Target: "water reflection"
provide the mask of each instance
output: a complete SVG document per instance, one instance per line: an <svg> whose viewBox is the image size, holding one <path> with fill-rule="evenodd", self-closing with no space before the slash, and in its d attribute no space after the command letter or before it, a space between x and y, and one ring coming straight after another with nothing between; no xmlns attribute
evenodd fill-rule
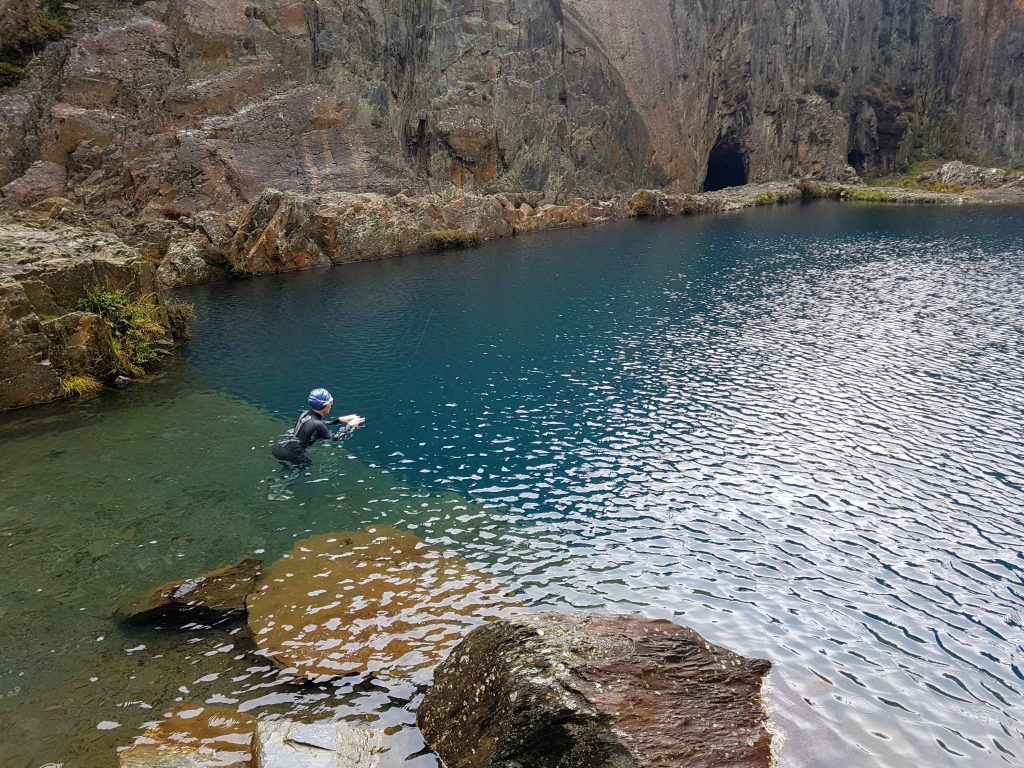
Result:
<svg viewBox="0 0 1024 768"><path fill-rule="evenodd" d="M508 584L528 607L627 611L677 619L738 653L775 660L768 696L781 766L1013 766L1024 760L1024 595L1020 544L1024 531L1024 229L1020 212L989 209L938 210L815 206L522 238L446 256L420 257L193 291L202 320L186 362L157 385L7 427L0 451L0 651L0 719L13 725L0 741L0 765L30 768L49 762L101 767L171 707L188 702L225 707L263 719L344 719L391 730L415 768L435 766L413 726L419 691L416 681L359 676L299 684L259 653L244 625L185 635L130 631L110 620L114 610L142 589L253 556L272 562L306 538L382 524L405 530ZM341 407L366 413L369 423L344 448L316 446L314 469L275 498L270 442L294 422L292 402L311 382L329 384Z"/></svg>

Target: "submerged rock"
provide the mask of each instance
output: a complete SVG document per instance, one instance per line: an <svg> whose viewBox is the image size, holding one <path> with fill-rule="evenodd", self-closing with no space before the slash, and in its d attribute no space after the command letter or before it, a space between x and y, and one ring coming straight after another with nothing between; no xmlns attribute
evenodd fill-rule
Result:
<svg viewBox="0 0 1024 768"><path fill-rule="evenodd" d="M118 754L118 768L254 768L254 741L256 722L253 717L226 707L186 703L177 706L151 727L129 747Z"/></svg>
<svg viewBox="0 0 1024 768"><path fill-rule="evenodd" d="M387 751L381 731L355 727L343 722L299 723L287 721L268 721L258 723L256 761L257 768L382 768ZM399 765L400 760L391 764Z"/></svg>
<svg viewBox="0 0 1024 768"><path fill-rule="evenodd" d="M262 561L257 559L246 559L236 565L224 567L194 578L162 585L124 611L126 622L137 625L156 624L168 626L178 626L195 623L214 625L239 617L245 613L245 600L254 587L255 582L260 573Z"/></svg>
<svg viewBox="0 0 1024 768"><path fill-rule="evenodd" d="M666 621L630 616L543 615L513 617L474 630L436 670L434 685L424 697L417 720L427 742L449 768L537 768L553 766L560 768L767 768L771 763L771 749L760 694L761 683L771 666L769 661L748 659L709 642L693 630Z"/></svg>
<svg viewBox="0 0 1024 768"><path fill-rule="evenodd" d="M465 561L443 552L410 533L380 526L353 533L324 534L299 541L287 555L267 568L256 589L248 598L248 624L259 648L281 666L309 679L373 672L404 674L432 666L475 625L506 614L512 605L498 580L470 569Z"/></svg>

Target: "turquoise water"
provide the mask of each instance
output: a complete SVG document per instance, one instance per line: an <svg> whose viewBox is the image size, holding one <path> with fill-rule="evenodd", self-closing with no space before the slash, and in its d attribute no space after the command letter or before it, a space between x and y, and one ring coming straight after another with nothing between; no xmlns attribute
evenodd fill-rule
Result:
<svg viewBox="0 0 1024 768"><path fill-rule="evenodd" d="M781 766L1015 766L1024 764L1024 221L1020 209L874 207L821 203L652 223L637 222L499 241L482 247L194 289L183 294L198 311L194 342L156 381L129 392L5 417L0 424L0 723L0 766L113 766L116 752L178 701L224 704L263 717L348 717L388 726L415 768L435 765L412 726L418 691L412 683L357 682L300 687L281 681L239 628L203 633L128 630L111 616L145 588L250 556L273 560L303 536L382 522L411 530L506 580L524 602L537 607L635 612L674 619L735 650L775 661L766 693ZM360 411L368 425L342 447L318 445L312 475L283 484L266 448L292 424L307 390L320 384L333 390L339 412Z"/></svg>

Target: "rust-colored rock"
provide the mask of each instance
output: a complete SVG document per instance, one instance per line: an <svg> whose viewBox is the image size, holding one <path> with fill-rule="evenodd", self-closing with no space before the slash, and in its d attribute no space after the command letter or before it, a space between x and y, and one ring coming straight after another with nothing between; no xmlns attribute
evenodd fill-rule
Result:
<svg viewBox="0 0 1024 768"><path fill-rule="evenodd" d="M417 721L428 743L449 768L495 768L514 765L523 768L767 768L771 763L771 741L761 700L761 683L771 666L768 661L745 658L707 641L693 630L666 621L630 616L544 614L509 618L474 630L436 671L433 685L421 704Z"/></svg>
<svg viewBox="0 0 1024 768"><path fill-rule="evenodd" d="M379 525L359 532L318 535L298 542L289 553L268 567L248 601L248 625L259 648L279 665L303 677L314 679L360 673L407 674L435 665L474 625L507 614L512 605L498 580L470 569L462 559L445 553L407 532Z"/></svg>
<svg viewBox="0 0 1024 768"><path fill-rule="evenodd" d="M245 613L245 600L254 587L255 581L260 573L262 561L255 559L246 559L236 565L224 567L194 578L169 583L156 588L125 611L126 622L137 625L154 624L166 626L179 626L185 624L199 624L214 625L239 617Z"/></svg>

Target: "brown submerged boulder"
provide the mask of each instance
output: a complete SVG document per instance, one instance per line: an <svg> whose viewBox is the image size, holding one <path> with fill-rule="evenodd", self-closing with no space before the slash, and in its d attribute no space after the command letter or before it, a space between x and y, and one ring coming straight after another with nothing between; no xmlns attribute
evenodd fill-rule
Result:
<svg viewBox="0 0 1024 768"><path fill-rule="evenodd" d="M245 599L252 590L261 569L262 561L257 559L246 559L236 565L224 567L194 578L169 583L156 588L125 611L125 620L130 624L143 625L181 626L187 624L199 624L216 625L239 617L245 614Z"/></svg>
<svg viewBox="0 0 1024 768"><path fill-rule="evenodd" d="M128 747L118 752L118 768L254 768L254 746L257 724L253 716L228 707L186 702L176 706L150 727Z"/></svg>
<svg viewBox="0 0 1024 768"><path fill-rule="evenodd" d="M474 630L435 672L435 681L419 709L418 722L427 742L449 768L712 768L767 768L771 763L771 743L759 692L771 662L743 657L707 641L693 630L666 621L630 616L544 614L514 617Z"/></svg>
<svg viewBox="0 0 1024 768"><path fill-rule="evenodd" d="M486 574L472 570L464 560L444 552L408 532L382 525L355 532L324 534L301 540L283 558L269 566L247 602L249 628L260 650L291 673L313 680L356 674L373 673L407 675L433 666L476 625L507 614L512 605L501 583Z"/></svg>

